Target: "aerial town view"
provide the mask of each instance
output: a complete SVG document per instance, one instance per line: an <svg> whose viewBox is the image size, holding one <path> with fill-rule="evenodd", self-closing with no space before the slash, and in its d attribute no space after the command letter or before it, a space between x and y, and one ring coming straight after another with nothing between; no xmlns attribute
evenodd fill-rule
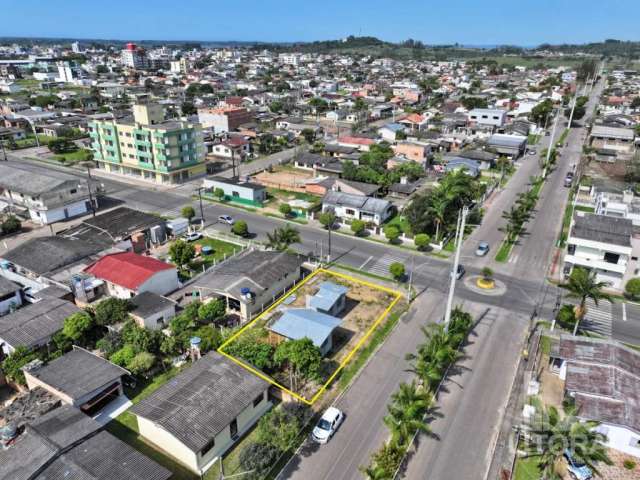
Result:
<svg viewBox="0 0 640 480"><path fill-rule="evenodd" d="M113 2L0 0L0 480L640 480L640 1L563 0L459 2L330 0L318 5L288 0Z"/></svg>

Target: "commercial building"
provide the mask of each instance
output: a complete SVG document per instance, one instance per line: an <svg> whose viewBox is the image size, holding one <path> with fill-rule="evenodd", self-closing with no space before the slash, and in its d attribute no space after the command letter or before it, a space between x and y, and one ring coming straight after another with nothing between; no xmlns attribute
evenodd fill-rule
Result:
<svg viewBox="0 0 640 480"><path fill-rule="evenodd" d="M89 125L89 133L92 139L92 147L97 167L109 172L130 176L157 183L175 184L206 173L201 125L182 121L164 121L164 112L159 104L134 104L133 119L93 121Z"/></svg>

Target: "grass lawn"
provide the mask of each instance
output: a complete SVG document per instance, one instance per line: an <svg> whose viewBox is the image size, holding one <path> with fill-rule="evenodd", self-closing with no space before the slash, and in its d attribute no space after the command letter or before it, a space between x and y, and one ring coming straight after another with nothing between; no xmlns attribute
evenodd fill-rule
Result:
<svg viewBox="0 0 640 480"><path fill-rule="evenodd" d="M511 251L513 247L513 243L511 242L503 241L494 259L498 262L506 262L508 259Z"/></svg>
<svg viewBox="0 0 640 480"><path fill-rule="evenodd" d="M541 476L538 465L538 459L534 457L530 458L520 458L516 461L514 480L539 480Z"/></svg>
<svg viewBox="0 0 640 480"><path fill-rule="evenodd" d="M540 349L544 354L549 355L551 351L551 337L545 335L540 337Z"/></svg>
<svg viewBox="0 0 640 480"><path fill-rule="evenodd" d="M302 192L295 192L273 188L267 188L267 193L272 197L278 198L282 202L286 203L287 199L293 196L295 199L304 200L312 203L316 203L320 197L312 195Z"/></svg>
<svg viewBox="0 0 640 480"><path fill-rule="evenodd" d="M578 211L589 213L594 213L595 211L596 210L592 207L582 206L579 205L575 207L575 210Z"/></svg>
<svg viewBox="0 0 640 480"><path fill-rule="evenodd" d="M574 193L575 192L571 191L566 208L564 213L562 227L559 240L558 241L559 247L564 247L567 238L569 233L569 229L571 222L573 214L573 203Z"/></svg>
<svg viewBox="0 0 640 480"><path fill-rule="evenodd" d="M202 255L190 265L193 270L201 271L203 263L208 269L213 263L231 255L243 248L240 245L215 239L205 237L194 242L194 244L211 247L213 249L213 253L206 255Z"/></svg>
<svg viewBox="0 0 640 480"><path fill-rule="evenodd" d="M79 149L72 152L61 154L54 155L54 159L62 163L72 164L88 160L90 157L91 151L86 149Z"/></svg>
<svg viewBox="0 0 640 480"><path fill-rule="evenodd" d="M391 220L384 224L384 227L389 226L394 226L398 227L400 231L408 235L412 235L410 225L408 221L403 215L397 215L391 219Z"/></svg>

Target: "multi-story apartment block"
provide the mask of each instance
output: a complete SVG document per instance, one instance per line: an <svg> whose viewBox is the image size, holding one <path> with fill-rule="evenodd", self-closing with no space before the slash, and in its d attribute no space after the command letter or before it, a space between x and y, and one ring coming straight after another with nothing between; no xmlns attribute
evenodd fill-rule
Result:
<svg viewBox="0 0 640 480"><path fill-rule="evenodd" d="M126 175L153 182L174 184L206 173L204 144L200 125L181 121L164 121L164 111L160 105L150 103L133 105L133 119L95 121L90 123L89 127L95 161L98 167L108 172Z"/></svg>
<svg viewBox="0 0 640 480"><path fill-rule="evenodd" d="M134 69L144 69L148 68L149 64L149 60L145 50L139 47L133 43L127 43L126 48L121 51L121 61L124 66Z"/></svg>
<svg viewBox="0 0 640 480"><path fill-rule="evenodd" d="M605 281L610 283L610 287L614 289L622 288L625 280L634 272L632 265L633 237L633 225L631 220L623 218L592 214L574 216L567 244L567 250L564 260L565 264L564 273L569 275L574 266L578 266L596 272L598 281Z"/></svg>

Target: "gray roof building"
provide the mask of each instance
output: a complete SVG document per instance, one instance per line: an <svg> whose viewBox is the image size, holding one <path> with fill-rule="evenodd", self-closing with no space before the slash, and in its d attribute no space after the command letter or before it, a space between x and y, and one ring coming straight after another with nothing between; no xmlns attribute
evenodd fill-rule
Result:
<svg viewBox="0 0 640 480"><path fill-rule="evenodd" d="M162 427L193 451L200 451L213 438L227 427L257 396L268 388L268 383L216 352L210 352L176 377L158 389L131 409L132 413L147 419Z"/></svg>
<svg viewBox="0 0 640 480"><path fill-rule="evenodd" d="M120 380L122 376L129 374L127 370L116 365L81 348L74 346L73 350L39 368L29 370L26 374L35 378L42 383L63 394L75 401L84 397L103 386Z"/></svg>
<svg viewBox="0 0 640 480"><path fill-rule="evenodd" d="M390 202L380 199L359 195L344 193L342 192L328 191L323 198L323 206L335 206L356 208L362 212L379 215L383 216L391 206Z"/></svg>
<svg viewBox="0 0 640 480"><path fill-rule="evenodd" d="M17 192L34 197L38 197L45 194L70 186L78 186L78 184L83 182L76 177L71 175L56 171L47 171L46 175L35 172L31 170L25 170L6 164L0 164L0 188Z"/></svg>
<svg viewBox="0 0 640 480"><path fill-rule="evenodd" d="M627 247L631 247L631 238L633 231L633 225L632 220L623 218L592 214L586 214L582 216L575 215L573 226L571 232L571 237L594 241L604 243L608 243Z"/></svg>
<svg viewBox="0 0 640 480"><path fill-rule="evenodd" d="M13 348L22 345L30 347L42 345L48 342L53 334L62 329L65 319L71 315L81 311L76 305L65 300L54 298L45 298L38 302L27 305L11 313L0 318L0 347L6 344Z"/></svg>
<svg viewBox="0 0 640 480"><path fill-rule="evenodd" d="M102 426L72 406L64 406L56 409L28 423L8 449L0 451L0 478L10 480L120 480L124 479L141 480L168 480L173 474L131 447L105 431L98 431Z"/></svg>
<svg viewBox="0 0 640 480"><path fill-rule="evenodd" d="M27 240L3 255L3 259L37 275L46 275L69 266L87 259L103 250L103 246L83 240L59 236L39 237Z"/></svg>

